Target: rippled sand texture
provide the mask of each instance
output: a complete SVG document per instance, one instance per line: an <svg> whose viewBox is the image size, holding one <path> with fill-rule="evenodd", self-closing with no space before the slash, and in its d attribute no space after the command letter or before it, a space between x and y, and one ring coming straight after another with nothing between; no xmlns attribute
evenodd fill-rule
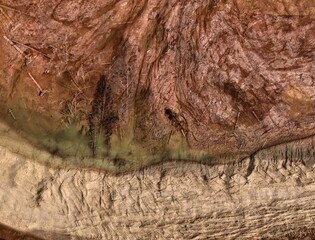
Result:
<svg viewBox="0 0 315 240"><path fill-rule="evenodd" d="M314 108L315 91L314 82L314 32L314 1L231 1L204 1L152 0L40 1L35 4L31 1L1 1L1 54L2 62L0 84L1 119L32 145L43 151L63 160L63 164L103 168L114 172L134 169L160 161L174 159L197 160L210 164L236 161L248 156L261 148L311 135L315 133ZM16 150L21 145L16 141L16 145L8 147Z"/></svg>

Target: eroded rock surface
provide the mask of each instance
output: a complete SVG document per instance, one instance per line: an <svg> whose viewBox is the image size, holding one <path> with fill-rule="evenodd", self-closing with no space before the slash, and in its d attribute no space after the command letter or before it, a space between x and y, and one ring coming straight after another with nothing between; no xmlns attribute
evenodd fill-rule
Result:
<svg viewBox="0 0 315 240"><path fill-rule="evenodd" d="M214 0L200 1L139 0L87 1L41 1L37 4L27 0L19 1L8 0L1 5L3 28L2 48L4 53L1 83L1 102L5 106L1 116L36 146L62 157L75 156L109 158L130 169L165 159L201 159L209 163L239 160L264 147L281 142L314 134L314 34L315 30L314 17L314 1L218 1Z"/></svg>
<svg viewBox="0 0 315 240"><path fill-rule="evenodd" d="M257 239L265 238L283 239L287 236L314 238L315 207L314 104L315 47L314 0L273 1L217 0L194 1L190 0L105 0L86 1L64 0L53 1L1 0L0 5L0 64L0 183L0 222L45 239ZM127 173L112 176L108 172L128 171ZM143 169L153 163L157 165Z"/></svg>
<svg viewBox="0 0 315 240"><path fill-rule="evenodd" d="M314 138L278 146L258 153L250 158L236 164L217 165L212 167L195 163L171 162L117 176L111 176L98 171L68 169L52 169L28 160L1 148L0 191L0 219L4 223L48 239L250 239L284 239L285 235L312 237L315 218L315 173ZM297 237L293 239L305 239Z"/></svg>

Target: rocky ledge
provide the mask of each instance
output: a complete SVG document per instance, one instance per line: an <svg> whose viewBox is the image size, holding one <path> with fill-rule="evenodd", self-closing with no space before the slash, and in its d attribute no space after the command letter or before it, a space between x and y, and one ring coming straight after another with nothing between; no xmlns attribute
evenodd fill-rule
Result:
<svg viewBox="0 0 315 240"><path fill-rule="evenodd" d="M239 163L210 166L196 163L178 162L168 162L126 174L110 175L101 171L70 169L53 169L22 157L1 148L0 153L1 173L0 204L0 218L2 222L21 231L28 232L44 239L190 239L314 239L315 203L315 160L314 151L315 137L280 145L260 151Z"/></svg>

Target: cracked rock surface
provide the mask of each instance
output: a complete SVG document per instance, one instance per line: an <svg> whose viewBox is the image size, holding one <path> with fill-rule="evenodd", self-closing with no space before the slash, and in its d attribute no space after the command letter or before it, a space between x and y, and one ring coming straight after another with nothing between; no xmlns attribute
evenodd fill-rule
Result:
<svg viewBox="0 0 315 240"><path fill-rule="evenodd" d="M314 239L312 238L298 238L298 236L314 236L313 226L315 219L315 178L314 137L302 141L285 144L258 152L253 156L238 163L212 166L183 162L170 162L118 176L112 176L98 171L69 169L52 169L14 154L1 147L0 194L0 219L4 223L46 239L285 239L286 235L297 236L293 239Z"/></svg>

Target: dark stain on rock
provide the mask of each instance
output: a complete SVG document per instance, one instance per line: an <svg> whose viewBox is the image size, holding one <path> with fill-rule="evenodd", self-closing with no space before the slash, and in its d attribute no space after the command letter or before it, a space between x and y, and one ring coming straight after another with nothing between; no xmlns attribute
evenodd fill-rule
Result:
<svg viewBox="0 0 315 240"><path fill-rule="evenodd" d="M246 178L248 178L252 173L255 168L255 157L252 155L251 154L249 163L246 174Z"/></svg>
<svg viewBox="0 0 315 240"><path fill-rule="evenodd" d="M169 119L171 123L176 129L180 131L185 135L186 135L188 131L187 129L187 125L185 121L181 119L179 115L170 109L169 108L165 108L164 110L165 116Z"/></svg>
<svg viewBox="0 0 315 240"><path fill-rule="evenodd" d="M235 84L230 82L225 82L223 85L223 92L228 95L232 96L232 103L237 110L240 114L240 119L250 124L251 124L257 121L262 121L269 112L272 106L277 102L275 97L276 93L272 91L268 92L266 90L264 87L257 89L250 89L246 91Z"/></svg>
<svg viewBox="0 0 315 240"><path fill-rule="evenodd" d="M167 170L163 169L160 174L160 178L157 184L158 193L159 191L161 193L162 190L161 187L162 182L166 175L166 171Z"/></svg>
<svg viewBox="0 0 315 240"><path fill-rule="evenodd" d="M126 161L120 158L114 158L113 161L113 163L115 166L120 168L125 166L126 165Z"/></svg>
<svg viewBox="0 0 315 240"><path fill-rule="evenodd" d="M204 182L208 182L208 177L205 173L203 176L202 174L202 178Z"/></svg>
<svg viewBox="0 0 315 240"><path fill-rule="evenodd" d="M39 182L37 188L35 196L35 203L37 207L41 207L40 206L43 196L44 191L47 189L46 182L45 180L41 180L43 181Z"/></svg>
<svg viewBox="0 0 315 240"><path fill-rule="evenodd" d="M97 144L99 144L98 136L102 136L104 140L103 139L103 144L107 147L109 147L110 137L113 131L114 124L118 120L118 116L114 113L113 109L113 105L112 92L109 83L105 80L105 76L101 75L99 80L97 84L92 105L92 111L89 113L88 118L89 128L88 133L89 141L89 145L92 151L93 157L95 157L97 153Z"/></svg>

